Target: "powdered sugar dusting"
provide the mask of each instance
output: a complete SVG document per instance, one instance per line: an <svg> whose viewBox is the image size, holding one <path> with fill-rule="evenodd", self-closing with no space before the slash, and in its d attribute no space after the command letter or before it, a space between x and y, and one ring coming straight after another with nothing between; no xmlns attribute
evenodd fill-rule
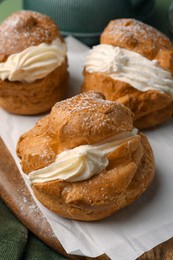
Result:
<svg viewBox="0 0 173 260"><path fill-rule="evenodd" d="M23 50L28 47L33 46L39 45L41 43L51 43L54 39L58 37L59 35L58 29L54 22L47 16L40 14L36 12L28 11L20 11L13 14L3 22L0 26L0 36L1 40L0 45L0 54L8 55L19 52Z"/></svg>
<svg viewBox="0 0 173 260"><path fill-rule="evenodd" d="M55 160L55 156L65 150L86 144L93 144L102 141L111 136L126 131L131 131L133 128L133 124L130 110L121 104L113 101L108 101L104 99L103 95L94 91L90 91L85 93L84 93L57 103L52 109L51 113L39 121L34 128L22 136L21 140L18 144L18 154L23 157L21 162L23 171L27 173L42 168L46 166Z"/></svg>
<svg viewBox="0 0 173 260"><path fill-rule="evenodd" d="M161 48L172 48L172 44L170 40L162 33L156 29L140 21L138 21L134 19L117 19L115 20L110 22L106 29L104 31L101 37L101 43L107 43L112 44L116 46L132 49L142 54L150 59L154 59L158 52Z"/></svg>
<svg viewBox="0 0 173 260"><path fill-rule="evenodd" d="M105 100L101 94L93 91L90 91L79 95L60 102L59 102L55 105L56 109L59 107L62 109L64 109L68 112L75 112L85 110L93 111L96 110L107 110L105 109L110 108L111 104L113 107L115 104L115 102L113 101ZM121 105L120 106L121 108ZM58 110L57 111L58 113Z"/></svg>
<svg viewBox="0 0 173 260"><path fill-rule="evenodd" d="M159 31L152 27L134 19L128 20L130 19L124 19L120 20L116 20L114 24L113 22L109 33L115 35L115 34L119 34L121 31L125 38L132 37L136 39L137 40L139 36L140 38L140 42L142 37L143 40L148 40L150 39L153 43L157 40L155 39L159 40L158 44L161 44L159 43L163 42L163 36L166 43L170 43L169 42L168 38ZM123 38L121 38L121 41L123 41Z"/></svg>
<svg viewBox="0 0 173 260"><path fill-rule="evenodd" d="M56 119L62 116L63 112L65 117L70 116L76 120L76 125L80 125L80 130L82 134L87 136L91 134L92 135L102 135L106 133L109 135L125 130L128 124L132 127L130 122L132 121L130 111L121 104L117 103L113 101L105 100L101 94L93 91L88 92L84 93L72 98L57 103L53 109L52 112L56 111ZM66 131L70 130L68 127ZM73 119L70 121L74 122ZM75 132L75 128L73 131Z"/></svg>

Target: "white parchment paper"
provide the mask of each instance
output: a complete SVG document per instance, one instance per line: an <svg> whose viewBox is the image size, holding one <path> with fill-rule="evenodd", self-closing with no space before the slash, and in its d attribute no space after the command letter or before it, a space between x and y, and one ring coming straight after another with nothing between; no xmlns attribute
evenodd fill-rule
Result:
<svg viewBox="0 0 173 260"><path fill-rule="evenodd" d="M55 234L67 252L73 254L95 257L105 253L112 259L119 260L130 260L135 259L145 252L173 236L173 144L173 120L170 120L169 122L152 130L145 131L154 152L157 167L155 179L149 189L144 193L142 197L131 205L121 210L105 220L90 223L74 221L61 218L48 210L40 204L34 196L30 187L26 179L25 181L38 206L50 224ZM0 134L14 158L20 170L20 164L15 152L16 144L20 135L32 128L37 120L44 116L20 116L9 114L0 108ZM79 93L82 80L82 74L83 64L89 47L87 47L72 37L67 37L69 68L71 77L70 81L71 89L69 93L69 97Z"/></svg>

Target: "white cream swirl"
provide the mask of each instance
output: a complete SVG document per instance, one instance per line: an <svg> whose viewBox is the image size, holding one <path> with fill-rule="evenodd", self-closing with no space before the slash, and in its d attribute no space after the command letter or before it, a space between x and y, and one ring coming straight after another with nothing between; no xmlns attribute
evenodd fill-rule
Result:
<svg viewBox="0 0 173 260"><path fill-rule="evenodd" d="M62 64L65 58L67 49L66 44L62 42L58 37L50 44L42 43L37 46L33 46L29 47L22 51L22 52L10 55L6 61L0 64L0 79L3 80L7 79L11 81L18 81L33 82L38 79L44 78L47 75Z"/></svg>
<svg viewBox="0 0 173 260"><path fill-rule="evenodd" d="M101 45L94 46L92 50L90 50L85 63L85 68L89 73L98 72L104 73L114 79L122 81L128 83L135 88L143 92L150 90L155 90L160 92L164 92L170 94L173 98L173 78L171 73L161 68L158 64L156 60L150 60L135 52L122 48L106 44L99 44Z"/></svg>
<svg viewBox="0 0 173 260"><path fill-rule="evenodd" d="M27 175L28 179L33 183L38 183L51 181L59 179L65 180L69 182L75 182L85 180L97 174L107 167L109 163L107 156L112 152L117 149L120 145L128 141L137 134L137 129L130 132L126 132L113 136L102 142L96 144L90 145L83 145L70 149L66 150L59 154L57 156L55 161L46 167L32 172Z"/></svg>

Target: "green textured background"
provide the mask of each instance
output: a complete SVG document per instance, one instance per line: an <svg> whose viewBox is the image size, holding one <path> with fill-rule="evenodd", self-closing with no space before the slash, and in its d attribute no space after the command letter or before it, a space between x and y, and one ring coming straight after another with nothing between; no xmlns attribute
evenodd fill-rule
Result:
<svg viewBox="0 0 173 260"><path fill-rule="evenodd" d="M156 8L153 20L151 22L154 26L167 33L168 32L167 21L167 9L172 0L156 0ZM13 12L22 8L22 0L5 0L1 3L0 4L0 22L2 21L9 15ZM47 1L49 0L44 0Z"/></svg>
<svg viewBox="0 0 173 260"><path fill-rule="evenodd" d="M1 3L0 4L0 21L2 21L13 12L17 10L20 10L22 7L22 0L5 0Z"/></svg>
<svg viewBox="0 0 173 260"><path fill-rule="evenodd" d="M171 35L170 34L168 24L167 13L168 7L172 0L156 0L156 5L154 13L152 18L150 22L150 24L159 29L166 34L171 37L173 36ZM22 8L22 0L4 0L0 5L0 22L2 21L9 15L13 12ZM30 0L33 1L35 0ZM47 1L49 0L44 0ZM82 1L84 0L80 0ZM3 0L0 0L1 1Z"/></svg>

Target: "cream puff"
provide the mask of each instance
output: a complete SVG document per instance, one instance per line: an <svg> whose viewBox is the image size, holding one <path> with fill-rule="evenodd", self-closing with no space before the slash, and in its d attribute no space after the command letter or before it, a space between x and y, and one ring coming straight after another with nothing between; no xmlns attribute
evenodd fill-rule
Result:
<svg viewBox="0 0 173 260"><path fill-rule="evenodd" d="M7 18L4 22L0 24L0 102L0 106L9 112L16 114L21 114L30 115L39 114L50 110L53 105L58 101L64 98L67 88L68 82L68 78L66 48L66 44L61 36L58 28L52 19L45 15L31 11L18 11Z"/></svg>
<svg viewBox="0 0 173 260"><path fill-rule="evenodd" d="M92 48L87 56L84 68L84 81L82 87L82 91L94 90L103 93L108 100L113 100L121 103L131 109L134 115L134 126L140 129L153 127L162 123L170 119L173 113L173 46L170 40L162 33L150 26L134 19L118 19L110 22L101 35L100 44Z"/></svg>
<svg viewBox="0 0 173 260"><path fill-rule="evenodd" d="M113 101L107 101L102 94L92 91L90 91L56 103L53 107L50 113L38 121L34 127L19 138L16 150L21 162L22 169L31 184L34 194L41 203L50 210L63 217L73 219L85 221L92 221L102 219L109 216L118 210L130 204L142 195L152 181L155 173L155 165L153 153L147 138L141 133L133 127L133 122L130 110L123 105Z"/></svg>

